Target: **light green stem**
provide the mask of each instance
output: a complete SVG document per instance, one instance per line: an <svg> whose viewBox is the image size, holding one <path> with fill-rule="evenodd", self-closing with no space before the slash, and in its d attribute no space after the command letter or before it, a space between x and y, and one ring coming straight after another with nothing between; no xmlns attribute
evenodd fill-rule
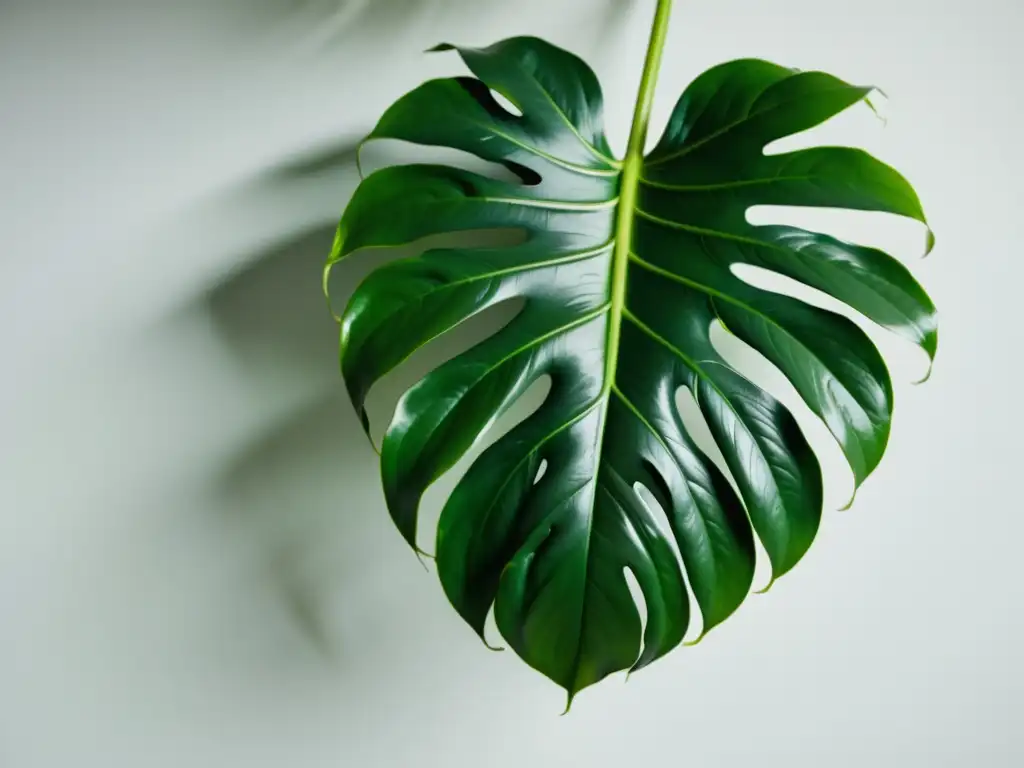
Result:
<svg viewBox="0 0 1024 768"><path fill-rule="evenodd" d="M637 194L655 88L671 12L672 0L658 0L657 8L643 70L623 167L613 257L611 295L605 374L603 383L605 394L610 393L614 383L625 298L626 282Z"/></svg>
<svg viewBox="0 0 1024 768"><path fill-rule="evenodd" d="M662 55L667 34L672 5L672 0L659 0L657 8L643 70L627 150L627 161L631 158L642 159L643 155L656 83L660 67Z"/></svg>

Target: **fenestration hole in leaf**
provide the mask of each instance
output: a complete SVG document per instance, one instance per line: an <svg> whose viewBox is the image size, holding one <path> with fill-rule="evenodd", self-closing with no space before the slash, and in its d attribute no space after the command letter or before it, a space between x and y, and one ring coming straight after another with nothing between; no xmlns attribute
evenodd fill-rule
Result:
<svg viewBox="0 0 1024 768"><path fill-rule="evenodd" d="M890 213L826 207L775 205L754 205L747 209L745 216L746 221L753 226L787 226L824 234L850 243L882 250L905 262L921 257L926 252L928 229L918 221Z"/></svg>
<svg viewBox="0 0 1024 768"><path fill-rule="evenodd" d="M539 483L546 473L548 467L548 463L547 459L542 459L538 468L538 470L534 479L534 485Z"/></svg>
<svg viewBox="0 0 1024 768"><path fill-rule="evenodd" d="M333 266L329 278L330 305L333 312L339 312L347 306L355 290L376 269L395 261L420 256L430 250L453 248L497 248L512 247L524 243L528 236L525 229L511 227L471 230L438 234L422 238L413 242L391 247L371 248L355 252L353 258L344 259Z"/></svg>
<svg viewBox="0 0 1024 768"><path fill-rule="evenodd" d="M518 399L511 404L507 410L490 423L476 443L450 469L428 488L421 501L417 541L425 551L433 553L438 520L445 502L470 465L490 446L506 435L531 416L543 405L552 388L552 377L545 373L532 382Z"/></svg>
<svg viewBox="0 0 1024 768"><path fill-rule="evenodd" d="M683 386L676 392L676 404L688 434L695 444L722 473L734 490L738 499L742 499L738 484L729 468L721 450L716 442L692 391ZM756 554L754 580L754 585L765 585L772 582L772 567L766 551L755 531L754 539Z"/></svg>
<svg viewBox="0 0 1024 768"><path fill-rule="evenodd" d="M882 354L895 382L906 381L917 381L926 376L931 366L926 353L912 341L885 328L828 294L789 277L761 267L743 264L735 264L730 267L734 275L749 285L765 291L798 299L808 304L846 317L856 323L869 337Z"/></svg>
<svg viewBox="0 0 1024 768"><path fill-rule="evenodd" d="M490 89L490 93L495 102L508 113L516 117L522 117L524 112L508 98L499 92L493 89Z"/></svg>
<svg viewBox="0 0 1024 768"><path fill-rule="evenodd" d="M686 432L695 445L724 475L738 493L738 488L724 457L699 407L692 391L687 387L679 387L676 392L675 402L677 410Z"/></svg>
<svg viewBox="0 0 1024 768"><path fill-rule="evenodd" d="M747 284L768 292L792 297L821 308L858 317L862 317L840 301L821 291L780 273L758 266L737 263L730 266L730 270L734 275Z"/></svg>
<svg viewBox="0 0 1024 768"><path fill-rule="evenodd" d="M824 506L826 510L841 508L850 501L854 490L853 474L837 442L824 423L807 406L793 385L779 369L759 352L715 321L711 327L710 337L712 344L728 365L784 405L793 416L821 466L824 483ZM758 572L755 576L755 584L766 584L770 579L770 574ZM759 550L758 565L762 564Z"/></svg>
<svg viewBox="0 0 1024 768"><path fill-rule="evenodd" d="M684 642L690 642L700 637L703 630L703 620L699 606L692 592L692 587L674 534L664 507L653 492L644 483L636 482L633 487L642 502L651 512L665 540L669 543L686 583L687 597L690 609L690 623L684 636ZM652 473L656 471L653 467L648 467L648 471Z"/></svg>
<svg viewBox="0 0 1024 768"><path fill-rule="evenodd" d="M525 305L525 300L521 298L511 298L488 307L472 315L422 346L374 385L368 394L366 407L370 420L372 438L375 445L379 446L401 396L426 375L444 363L458 356L502 330L520 313Z"/></svg>
<svg viewBox="0 0 1024 768"><path fill-rule="evenodd" d="M493 117L507 121L513 121L521 118L522 112L507 99L491 89L481 81L472 77L463 76L455 78L456 82L483 108ZM512 111L499 101L499 97L516 111Z"/></svg>
<svg viewBox="0 0 1024 768"><path fill-rule="evenodd" d="M536 186L540 184L542 180L541 175L529 167L520 164L509 160L503 161L503 163L511 172L515 174L518 180L526 186Z"/></svg>
<svg viewBox="0 0 1024 768"><path fill-rule="evenodd" d="M637 656L637 660L642 656L644 648L644 636L648 619L648 609L644 595L639 583L635 575L629 566L623 567L623 576L640 619L640 636L639 651Z"/></svg>
<svg viewBox="0 0 1024 768"><path fill-rule="evenodd" d="M364 177L377 170L390 166L424 164L439 164L471 172L493 179L510 183L523 183L523 179L518 169L512 167L511 163L492 162L466 151L448 147L428 146L391 138L383 138L370 140L360 151L360 166Z"/></svg>

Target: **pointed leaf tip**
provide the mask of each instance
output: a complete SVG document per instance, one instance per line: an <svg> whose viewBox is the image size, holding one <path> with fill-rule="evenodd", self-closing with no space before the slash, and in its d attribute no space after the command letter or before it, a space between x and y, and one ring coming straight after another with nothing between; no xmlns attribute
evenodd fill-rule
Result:
<svg viewBox="0 0 1024 768"><path fill-rule="evenodd" d="M427 573L429 573L429 568L426 561L428 559L434 559L432 556L425 552L416 545L414 548L415 553L420 564Z"/></svg>
<svg viewBox="0 0 1024 768"><path fill-rule="evenodd" d="M880 88L876 86L866 86L868 91L863 100L866 105L872 112L876 118L882 122L883 128L887 126L888 122L888 118L882 114L880 106L871 98L876 94L882 97L883 101L888 102L890 97Z"/></svg>
<svg viewBox="0 0 1024 768"><path fill-rule="evenodd" d="M931 377L934 366L934 358L930 358L927 369L923 377L910 383L913 385L916 386L926 383Z"/></svg>
<svg viewBox="0 0 1024 768"><path fill-rule="evenodd" d="M926 239L926 246L925 251L922 257L923 258L927 257L932 251L936 243L936 239L933 231L930 226L927 228Z"/></svg>
<svg viewBox="0 0 1024 768"><path fill-rule="evenodd" d="M838 508L837 511L841 512L849 510L853 505L855 501L859 488L859 484L855 483L855 486L852 492L850 497L846 503Z"/></svg>
<svg viewBox="0 0 1024 768"><path fill-rule="evenodd" d="M501 652L505 651L505 646L499 646L491 645L483 634L482 631L479 636L482 643L487 649L493 652Z"/></svg>
<svg viewBox="0 0 1024 768"><path fill-rule="evenodd" d="M369 418L368 413L364 407L360 407L359 414L360 422L362 426L364 431L368 438L370 437L370 422Z"/></svg>
<svg viewBox="0 0 1024 768"><path fill-rule="evenodd" d="M565 708L559 717L563 717L569 714L571 707L575 697L575 692L567 692L567 700Z"/></svg>
<svg viewBox="0 0 1024 768"><path fill-rule="evenodd" d="M699 636L689 641L685 641L681 644L686 647L693 647L699 644L703 639L707 633L706 631L702 631Z"/></svg>

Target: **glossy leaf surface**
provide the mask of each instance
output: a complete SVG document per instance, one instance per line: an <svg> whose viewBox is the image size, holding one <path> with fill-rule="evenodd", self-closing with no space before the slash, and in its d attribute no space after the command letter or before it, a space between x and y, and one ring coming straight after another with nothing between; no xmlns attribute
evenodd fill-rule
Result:
<svg viewBox="0 0 1024 768"><path fill-rule="evenodd" d="M500 332L427 374L401 400L381 446L381 467L387 506L400 532L415 548L418 512L425 490L460 459L538 378L549 375L552 387L542 406L476 458L444 504L437 533L436 559L442 585L453 606L481 636L492 604L498 629L517 655L573 694L616 671L643 667L681 643L690 621L687 579L707 632L728 617L750 592L758 536L778 578L800 561L816 534L823 506L819 463L787 408L729 366L711 343L710 328L716 320L775 364L838 440L859 484L878 466L889 435L893 393L884 360L858 325L836 314L754 287L734 276L733 264L760 266L821 290L935 355L935 308L907 270L888 254L794 227L751 225L745 211L757 204L831 207L888 212L925 222L917 196L900 174L860 150L830 146L768 156L762 150L769 142L813 127L865 98L871 91L819 72L799 72L760 60L731 61L701 74L680 97L662 139L647 157L614 158L602 129L602 94L595 75L581 60L536 38L513 38L484 49L456 49L474 75L427 81L391 106L370 136L454 148L509 168L522 180L518 184L443 165L407 165L377 170L364 180L341 219L330 265L364 248L399 245L438 233L504 228L525 232L525 241L513 246L434 250L381 267L359 286L341 318L341 366L352 401L360 413L372 385L423 345L486 308L511 298L525 298L524 309ZM674 400L680 387L689 388L724 457L732 481L696 446L681 419ZM634 574L647 609L645 629L625 578ZM653 509L639 497L637 485L645 485L662 509ZM515 105L515 115L497 103L496 92Z"/></svg>

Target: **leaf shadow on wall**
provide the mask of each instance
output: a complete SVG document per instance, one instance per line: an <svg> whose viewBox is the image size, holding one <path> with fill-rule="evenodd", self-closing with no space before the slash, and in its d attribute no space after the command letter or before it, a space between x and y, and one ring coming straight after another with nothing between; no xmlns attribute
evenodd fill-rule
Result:
<svg viewBox="0 0 1024 768"><path fill-rule="evenodd" d="M489 0L244 0L233 0L223 11L232 24L265 29L280 28L284 25L295 25L304 30L308 41L313 47L340 45L356 35L377 37L399 27L408 28L427 21L431 15L442 11L446 13L485 12ZM603 46L613 41L618 31L638 4L636 0L605 0L604 4L598 4L594 12L599 18L597 44ZM473 41L474 44L486 44L487 41Z"/></svg>
<svg viewBox="0 0 1024 768"><path fill-rule="evenodd" d="M262 430L216 471L212 486L216 504L231 530L254 541L261 572L305 638L325 659L335 656L351 633L365 636L382 614L401 615L420 609L410 604L407 578L440 593L388 519L380 486L378 460L348 399L338 365L338 329L322 296L322 270L334 237L335 222L324 222L284 237L243 260L246 265L209 290L200 300L218 336L244 373L244 386ZM430 370L498 330L514 316L518 306L503 304L460 326L417 353L373 390L367 406L377 443L400 394ZM328 173L354 174L354 146L343 145L277 169L254 182L257 186L287 184ZM428 242L416 246L358 254L338 265L331 279L333 309L339 313L362 278L382 262L422 252ZM268 422L261 412L282 414Z"/></svg>

